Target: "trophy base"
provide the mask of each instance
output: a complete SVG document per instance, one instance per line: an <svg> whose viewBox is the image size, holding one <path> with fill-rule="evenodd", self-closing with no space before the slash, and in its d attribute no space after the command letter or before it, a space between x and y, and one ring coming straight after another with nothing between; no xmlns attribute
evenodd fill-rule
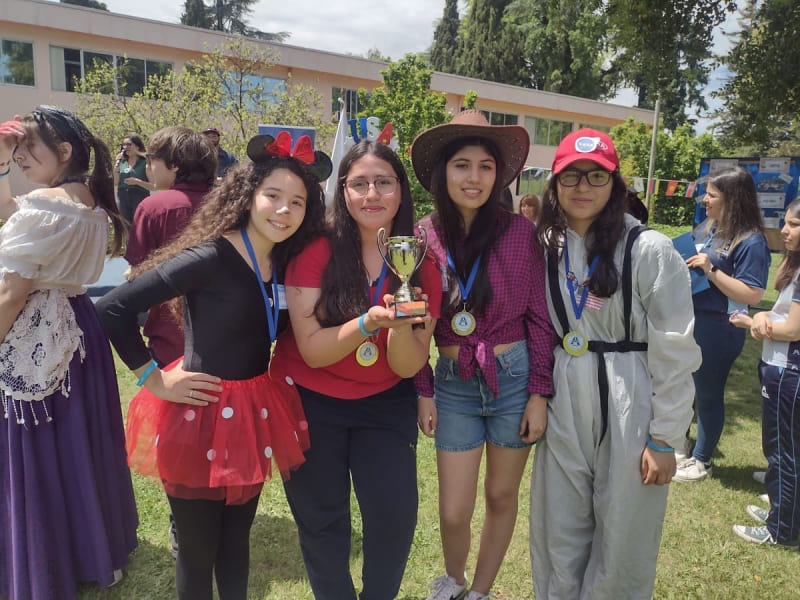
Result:
<svg viewBox="0 0 800 600"><path fill-rule="evenodd" d="M408 318L427 315L427 301L423 300L415 300L417 301L394 302L390 305L395 309L395 318Z"/></svg>

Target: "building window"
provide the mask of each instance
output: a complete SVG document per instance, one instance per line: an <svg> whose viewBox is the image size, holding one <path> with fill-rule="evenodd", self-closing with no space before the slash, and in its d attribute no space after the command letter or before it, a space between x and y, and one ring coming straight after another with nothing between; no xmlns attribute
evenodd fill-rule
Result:
<svg viewBox="0 0 800 600"><path fill-rule="evenodd" d="M3 39L0 42L0 83L16 85L31 86L35 85L33 53L33 43Z"/></svg>
<svg viewBox="0 0 800 600"><path fill-rule="evenodd" d="M491 125L516 125L518 122L518 116L513 114L509 114L482 110L480 112L484 115Z"/></svg>
<svg viewBox="0 0 800 600"><path fill-rule="evenodd" d="M342 99L346 108L348 119L354 118L360 112L360 108L358 100L358 90L336 87L332 87L332 113L335 117L339 118L339 99Z"/></svg>
<svg viewBox="0 0 800 600"><path fill-rule="evenodd" d="M563 138L572 131L572 124L571 122L532 117L525 117L525 127L529 134L532 144L550 146L557 146Z"/></svg>
<svg viewBox="0 0 800 600"><path fill-rule="evenodd" d="M586 123L581 123L578 125L578 129L589 128L608 134L610 133L611 127L609 126L604 126Z"/></svg>
<svg viewBox="0 0 800 600"><path fill-rule="evenodd" d="M265 101L270 104L279 102L279 96L285 92L285 80L273 77L253 75L244 75L242 82L242 91L249 98L250 110L257 110L257 103ZM233 91L238 95L238 88Z"/></svg>
<svg viewBox="0 0 800 600"><path fill-rule="evenodd" d="M164 62L135 58L71 48L66 48L50 46L51 68L51 86L53 90L74 92L76 87L76 81L81 79L95 67L102 64L118 67L118 75L114 85L114 89L107 91L130 96L142 92L149 78L154 75L163 75L172 70L172 64Z"/></svg>

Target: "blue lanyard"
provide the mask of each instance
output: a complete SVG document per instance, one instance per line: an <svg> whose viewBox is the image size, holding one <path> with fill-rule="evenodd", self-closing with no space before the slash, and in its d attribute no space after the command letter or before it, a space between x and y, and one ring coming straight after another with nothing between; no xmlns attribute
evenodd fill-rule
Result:
<svg viewBox="0 0 800 600"><path fill-rule="evenodd" d="M388 270L387 264L384 262L381 270L375 291L372 297L370 306L378 305L378 300L382 291L385 278L387 274ZM367 285L367 298L369 302L370 296L369 283Z"/></svg>
<svg viewBox="0 0 800 600"><path fill-rule="evenodd" d="M589 293L589 285L582 286L580 302L576 301L575 286L575 275L570 271L568 252L568 242L565 241L563 257L564 255L565 268L567 275L567 284L570 295L571 302L576 319L580 321ZM599 259L599 255L594 257L588 270L586 280L590 279L596 269Z"/></svg>
<svg viewBox="0 0 800 600"><path fill-rule="evenodd" d="M466 285L465 285L457 273L456 266L448 249L446 255L448 265L454 274L460 290L462 300L465 304L472 288L477 274L481 259L481 255L476 259L471 269Z"/></svg>
<svg viewBox="0 0 800 600"><path fill-rule="evenodd" d="M279 302L279 295L277 287L275 274L277 270L273 263L271 283L273 295L273 302L271 306L255 255L254 251L245 227L242 227L240 231L255 272L266 310L270 339L270 343L276 340L276 332L280 309Z"/></svg>

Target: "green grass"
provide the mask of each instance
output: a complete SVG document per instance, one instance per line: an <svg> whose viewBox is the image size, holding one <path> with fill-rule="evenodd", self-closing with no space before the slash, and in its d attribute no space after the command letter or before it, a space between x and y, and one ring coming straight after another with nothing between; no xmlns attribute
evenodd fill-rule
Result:
<svg viewBox="0 0 800 600"><path fill-rule="evenodd" d="M761 345L749 337L728 381L726 427L714 461L714 478L694 484L672 484L664 529L654 597L658 599L742 599L767 598L774 600L797 598L800 590L800 555L796 552L749 544L736 538L730 529L734 523L750 524L745 508L748 503L758 503L756 496L765 490L751 479L752 471L766 466L760 448L760 396L756 370ZM264 489L251 537L250 599L295 600L312 598L306 582L294 524L279 481L273 481ZM83 587L80 599L164 599L174 597L174 564L167 549L168 506L159 484L133 475L141 523L139 531L140 546L119 585L107 591L88 586ZM427 583L443 571L438 525L435 453L430 439L420 436L418 455L420 501L418 525L400 596L404 600L425 599ZM528 495L529 477L525 477L520 493L520 513L515 534L493 591L496 600L529 600L533 598L528 551ZM353 532L352 573L358 584L361 561L360 551L361 529L356 505L352 502ZM134 378L121 366L119 374L124 406L135 391ZM483 510L479 506L474 519L473 548L467 571L473 568ZM774 254L770 282L770 288L780 257ZM776 295L771 290L761 305L770 306ZM686 228L667 233L673 237Z"/></svg>

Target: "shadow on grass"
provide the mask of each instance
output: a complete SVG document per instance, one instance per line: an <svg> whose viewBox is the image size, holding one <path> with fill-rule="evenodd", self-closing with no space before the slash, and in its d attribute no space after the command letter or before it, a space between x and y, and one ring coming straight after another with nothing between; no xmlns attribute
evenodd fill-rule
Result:
<svg viewBox="0 0 800 600"><path fill-rule="evenodd" d="M762 470L766 467L764 463L752 465L730 465L714 466L713 476L725 488L747 492L755 496L765 493L766 489L764 485L756 482L752 477L753 472L757 470Z"/></svg>

